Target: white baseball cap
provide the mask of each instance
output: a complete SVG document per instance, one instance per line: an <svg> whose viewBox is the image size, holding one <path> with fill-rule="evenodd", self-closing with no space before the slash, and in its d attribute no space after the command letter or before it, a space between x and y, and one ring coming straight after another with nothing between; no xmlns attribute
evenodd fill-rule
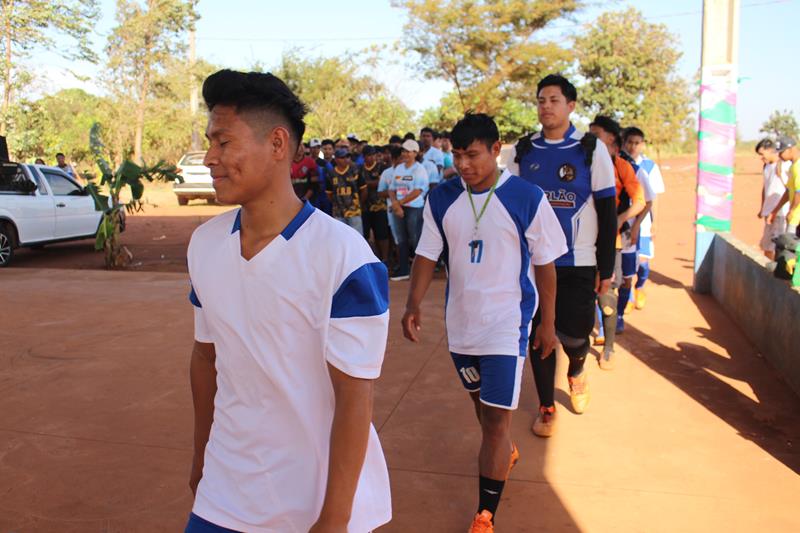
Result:
<svg viewBox="0 0 800 533"><path fill-rule="evenodd" d="M401 146L402 149L411 152L419 152L420 149L418 144L417 141L410 139L406 139Z"/></svg>
<svg viewBox="0 0 800 533"><path fill-rule="evenodd" d="M317 147L321 146L321 142L320 139L316 138L314 138L310 140L309 145L311 147Z"/></svg>

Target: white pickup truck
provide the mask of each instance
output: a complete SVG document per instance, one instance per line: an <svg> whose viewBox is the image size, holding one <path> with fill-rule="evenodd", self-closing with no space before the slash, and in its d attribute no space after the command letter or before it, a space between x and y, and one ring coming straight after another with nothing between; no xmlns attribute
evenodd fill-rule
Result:
<svg viewBox="0 0 800 533"><path fill-rule="evenodd" d="M0 267L8 266L13 259L14 249L20 247L39 247L50 243L95 237L103 214L95 208L94 200L82 186L59 168L40 165L9 163L0 163Z"/></svg>

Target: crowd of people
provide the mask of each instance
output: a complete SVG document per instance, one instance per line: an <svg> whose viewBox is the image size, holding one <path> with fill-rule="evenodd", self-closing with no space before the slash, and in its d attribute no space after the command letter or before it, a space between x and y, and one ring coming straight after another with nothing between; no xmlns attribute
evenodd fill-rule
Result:
<svg viewBox="0 0 800 533"><path fill-rule="evenodd" d="M614 335L623 331L628 306L644 307L659 195L665 187L657 165L643 154L646 133L634 125L623 128L609 116L594 117L587 134L576 129L571 118L577 99L577 88L561 75L548 75L536 84L540 129L515 143L509 160L499 163L502 146L496 122L488 115L467 113L447 134L425 128L374 147L349 134L346 139L303 141L305 107L282 81L272 75L221 71L207 78L202 91L209 111L207 159L219 201L242 206L198 227L187 252L196 330L191 372L195 411L195 450L190 485L196 497L187 533L234 530L369 531L391 520L388 472L371 419L372 384L381 372L389 325L389 266L394 280L410 279L402 327L405 338L415 343L424 324L422 302L438 268L446 268L445 328L456 375L470 398L481 432L477 508L468 531L491 533L506 481L521 456L511 434L511 417L518 406L524 365L530 359L539 402L531 432L544 439L555 434L557 415L555 401L556 348L560 344L569 361L567 372L572 410L580 415L589 407L590 391L585 366L596 322L600 329L594 341L604 347L598 363L605 371L614 368Z"/></svg>

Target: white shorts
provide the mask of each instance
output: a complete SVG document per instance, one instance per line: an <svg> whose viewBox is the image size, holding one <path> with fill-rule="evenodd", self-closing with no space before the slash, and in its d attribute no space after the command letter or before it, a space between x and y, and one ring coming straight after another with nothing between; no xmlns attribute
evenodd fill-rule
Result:
<svg viewBox="0 0 800 533"><path fill-rule="evenodd" d="M781 216L776 216L772 224L770 224L765 221L763 233L761 240L759 244L763 251L775 251L775 244L771 240L785 233L787 229L787 222L785 217Z"/></svg>

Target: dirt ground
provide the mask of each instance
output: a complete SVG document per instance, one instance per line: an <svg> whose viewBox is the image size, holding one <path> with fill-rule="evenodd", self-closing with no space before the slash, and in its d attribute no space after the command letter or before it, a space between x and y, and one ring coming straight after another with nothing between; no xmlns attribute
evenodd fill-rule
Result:
<svg viewBox="0 0 800 533"><path fill-rule="evenodd" d="M618 367L610 373L588 364L593 401L584 416L569 412L564 357L560 355L556 396L559 412L558 433L550 440L537 439L528 432L537 402L529 368L525 370L522 397L513 422L514 437L523 457L508 483L497 520L498 532L565 531L612 532L800 531L800 519L795 511L800 487L800 415L798 400L711 298L691 292L695 161L689 157L662 161L666 182L647 308L628 317L626 332L618 337ZM191 446L191 398L188 385L188 358L193 333L184 256L189 234L201 221L228 208L200 205L179 208L168 190L150 191L147 211L131 218L124 239L135 255L129 272L106 272L89 242L57 245L38 251L21 251L15 266L0 272L0 533L57 532L181 532L192 502L187 483ZM426 320L419 345L404 341L398 324L408 282L391 284L392 323L384 368L376 390L374 421L384 447L392 482L394 521L379 531L457 532L466 530L476 503L476 458L480 435L472 410L450 363L443 323L443 280L435 281L423 305ZM748 156L736 162L734 233L750 244L758 243L762 224L755 216L759 202L760 164Z"/></svg>

